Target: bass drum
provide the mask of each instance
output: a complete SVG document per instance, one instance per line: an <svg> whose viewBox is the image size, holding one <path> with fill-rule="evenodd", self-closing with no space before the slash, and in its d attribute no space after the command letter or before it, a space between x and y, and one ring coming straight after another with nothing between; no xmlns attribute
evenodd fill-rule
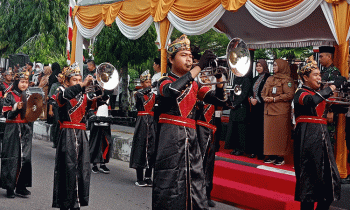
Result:
<svg viewBox="0 0 350 210"><path fill-rule="evenodd" d="M23 107L21 113L21 118L22 120L26 120L29 122L34 122L39 117L43 110L45 95L42 89L38 87L29 87L26 91L22 92L21 100L23 101Z"/></svg>

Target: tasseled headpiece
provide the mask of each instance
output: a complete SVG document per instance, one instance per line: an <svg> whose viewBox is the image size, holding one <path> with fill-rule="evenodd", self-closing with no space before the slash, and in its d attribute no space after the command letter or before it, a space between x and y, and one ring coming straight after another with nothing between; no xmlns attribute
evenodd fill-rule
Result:
<svg viewBox="0 0 350 210"><path fill-rule="evenodd" d="M318 69L317 63L314 59L313 55L311 56L306 60L306 64L300 69L298 71L299 78L300 78L304 77L302 76L313 70Z"/></svg>
<svg viewBox="0 0 350 210"><path fill-rule="evenodd" d="M151 73L150 75L149 70L147 70L143 72L140 76L140 81L143 82L147 80L150 80L151 78Z"/></svg>
<svg viewBox="0 0 350 210"><path fill-rule="evenodd" d="M168 56L173 55L171 54L175 53L179 51L186 50L191 50L190 45L190 41L185 34L183 34L177 39L172 42L169 46L167 52L168 52Z"/></svg>

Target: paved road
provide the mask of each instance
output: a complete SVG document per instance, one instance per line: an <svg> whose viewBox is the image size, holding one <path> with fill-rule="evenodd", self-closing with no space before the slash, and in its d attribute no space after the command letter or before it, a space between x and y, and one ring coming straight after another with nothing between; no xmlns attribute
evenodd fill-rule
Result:
<svg viewBox="0 0 350 210"><path fill-rule="evenodd" d="M112 159L110 163L107 166L111 169L111 174L92 174L90 193L90 205L81 209L112 210L144 210L151 209L151 188L143 188L135 186L134 184L136 177L135 171L129 168L128 163ZM52 143L44 141L34 140L33 139L33 146L32 160L33 164L33 188L28 188L32 193L31 198L23 198L17 197L14 199L10 199L6 198L6 190L0 188L0 210L42 210L51 209L52 199L53 178L55 151L52 147L51 149ZM212 209L225 210L239 209L234 207L220 203L217 203L217 207Z"/></svg>

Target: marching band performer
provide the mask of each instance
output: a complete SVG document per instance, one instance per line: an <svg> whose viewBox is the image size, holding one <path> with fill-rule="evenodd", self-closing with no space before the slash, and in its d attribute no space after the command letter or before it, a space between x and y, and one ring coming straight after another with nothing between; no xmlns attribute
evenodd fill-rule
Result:
<svg viewBox="0 0 350 210"><path fill-rule="evenodd" d="M201 151L203 162L203 168L205 176L205 181L206 191L208 202L209 207L215 207L215 203L211 199L210 195L213 188L213 182L215 155L216 148L215 147L215 133L217 129L214 124L215 122L214 115L216 108L214 105L206 103L202 101L198 101L197 106L198 106L197 115L196 126L198 139ZM201 77L203 83L206 83L210 82L209 78L206 76Z"/></svg>
<svg viewBox="0 0 350 210"><path fill-rule="evenodd" d="M296 91L294 98L296 123L296 132L294 155L294 163L296 176L296 180L295 200L301 201L301 210L314 210L314 202L318 202L316 210L329 209L333 200L339 200L341 191L340 177L335 160L329 134L327 128L326 114L327 114L325 99L330 97L336 88L341 86L345 79L342 77L335 77L334 85L331 85L323 90L319 90L321 82L321 73L317 66L317 62L313 60L313 55L307 60L307 64L299 70L299 76L303 83L302 87Z"/></svg>
<svg viewBox="0 0 350 210"><path fill-rule="evenodd" d="M59 120L58 111L58 105L56 101L56 96L61 87L64 88L64 77L62 73L58 73L57 78L58 82L53 84L49 92L49 98L48 102L49 106L48 117L49 115L48 121L52 122L52 125L50 131L50 139L53 143L53 148L56 148L57 146L58 139L60 130ZM69 67L64 67L67 68Z"/></svg>
<svg viewBox="0 0 350 210"><path fill-rule="evenodd" d="M109 174L110 172L109 168L107 168L106 163L108 163L110 158L111 151L113 147L113 140L111 136L111 128L109 123L105 122L95 122L91 124L90 133L89 143L90 153L90 161L93 165L92 170L93 173L97 173L99 171L105 174ZM97 98L89 103L92 103L91 108L95 108L90 111L90 116L94 115L101 116L108 116L108 107L109 97L105 90L102 97ZM97 163L101 164L99 169Z"/></svg>
<svg viewBox="0 0 350 210"><path fill-rule="evenodd" d="M7 69L9 70L5 71L4 76L5 81L0 83L0 110L2 110L4 96L5 94L6 93L10 91L13 85L12 80L13 80L12 71L11 69ZM1 112L0 114L1 116Z"/></svg>
<svg viewBox="0 0 350 210"><path fill-rule="evenodd" d="M61 129L56 152L54 175L53 202L52 207L63 209L80 209L81 206L87 206L89 201L89 197L90 177L91 173L89 147L86 134L85 115L88 97L84 92L85 87L89 85L93 78L90 74L82 81L79 66L75 63L63 73L65 77L64 81L66 88L61 87L56 97L56 100L59 107L59 113L60 127Z"/></svg>
<svg viewBox="0 0 350 210"><path fill-rule="evenodd" d="M152 203L153 210L163 209L208 209L208 206L205 187L205 179L203 171L203 162L198 142L196 131L195 110L197 99L213 104L226 104L224 97L223 84L218 84L215 92L209 86L201 86L196 83L194 79L204 67L208 66L209 61L217 57L210 51L206 51L201 58L198 66L192 68L193 59L190 49L190 42L186 35L183 35L174 41L168 48L168 56L171 67L171 70L167 76L161 78L158 83L158 92L161 102L159 106L160 111L159 124L159 134L157 134L156 156L154 172ZM218 81L223 81L221 77Z"/></svg>
<svg viewBox="0 0 350 210"><path fill-rule="evenodd" d="M140 78L142 89L136 92L135 95L136 106L138 113L135 129L131 152L130 159L130 168L136 168L137 180L134 184L141 187L146 186L152 186L152 182L151 178L153 165L153 158L155 138L155 125L153 108L155 103L155 95L152 91L151 86L151 76L148 69L141 74ZM145 177L144 179L143 171L145 167Z"/></svg>
<svg viewBox="0 0 350 210"><path fill-rule="evenodd" d="M22 92L27 90L29 83L29 72L20 72L16 76L13 85L12 91L5 93L5 100L3 108L3 111L6 118L6 125L2 144L1 165L1 176L2 188L7 189L7 198L14 198L15 194L22 197L27 197L32 193L25 188L32 186L32 171L31 156L32 146L33 124L21 119L20 113L23 107L23 103L21 99Z"/></svg>

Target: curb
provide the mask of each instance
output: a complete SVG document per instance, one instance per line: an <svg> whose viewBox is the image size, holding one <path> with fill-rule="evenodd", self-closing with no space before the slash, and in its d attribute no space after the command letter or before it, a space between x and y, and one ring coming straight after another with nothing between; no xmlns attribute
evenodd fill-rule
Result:
<svg viewBox="0 0 350 210"><path fill-rule="evenodd" d="M130 157L131 149L133 138L133 128L130 128L126 126L118 126L118 129L111 129L111 134L113 141L113 147L111 151L111 158L128 162L130 161ZM35 121L34 123L33 134L33 138L37 139L38 140L46 141L50 142L50 130L51 126L45 122L41 121ZM89 140L90 135L90 131L88 129L86 132ZM123 128L124 127L128 128L124 130L119 128Z"/></svg>

